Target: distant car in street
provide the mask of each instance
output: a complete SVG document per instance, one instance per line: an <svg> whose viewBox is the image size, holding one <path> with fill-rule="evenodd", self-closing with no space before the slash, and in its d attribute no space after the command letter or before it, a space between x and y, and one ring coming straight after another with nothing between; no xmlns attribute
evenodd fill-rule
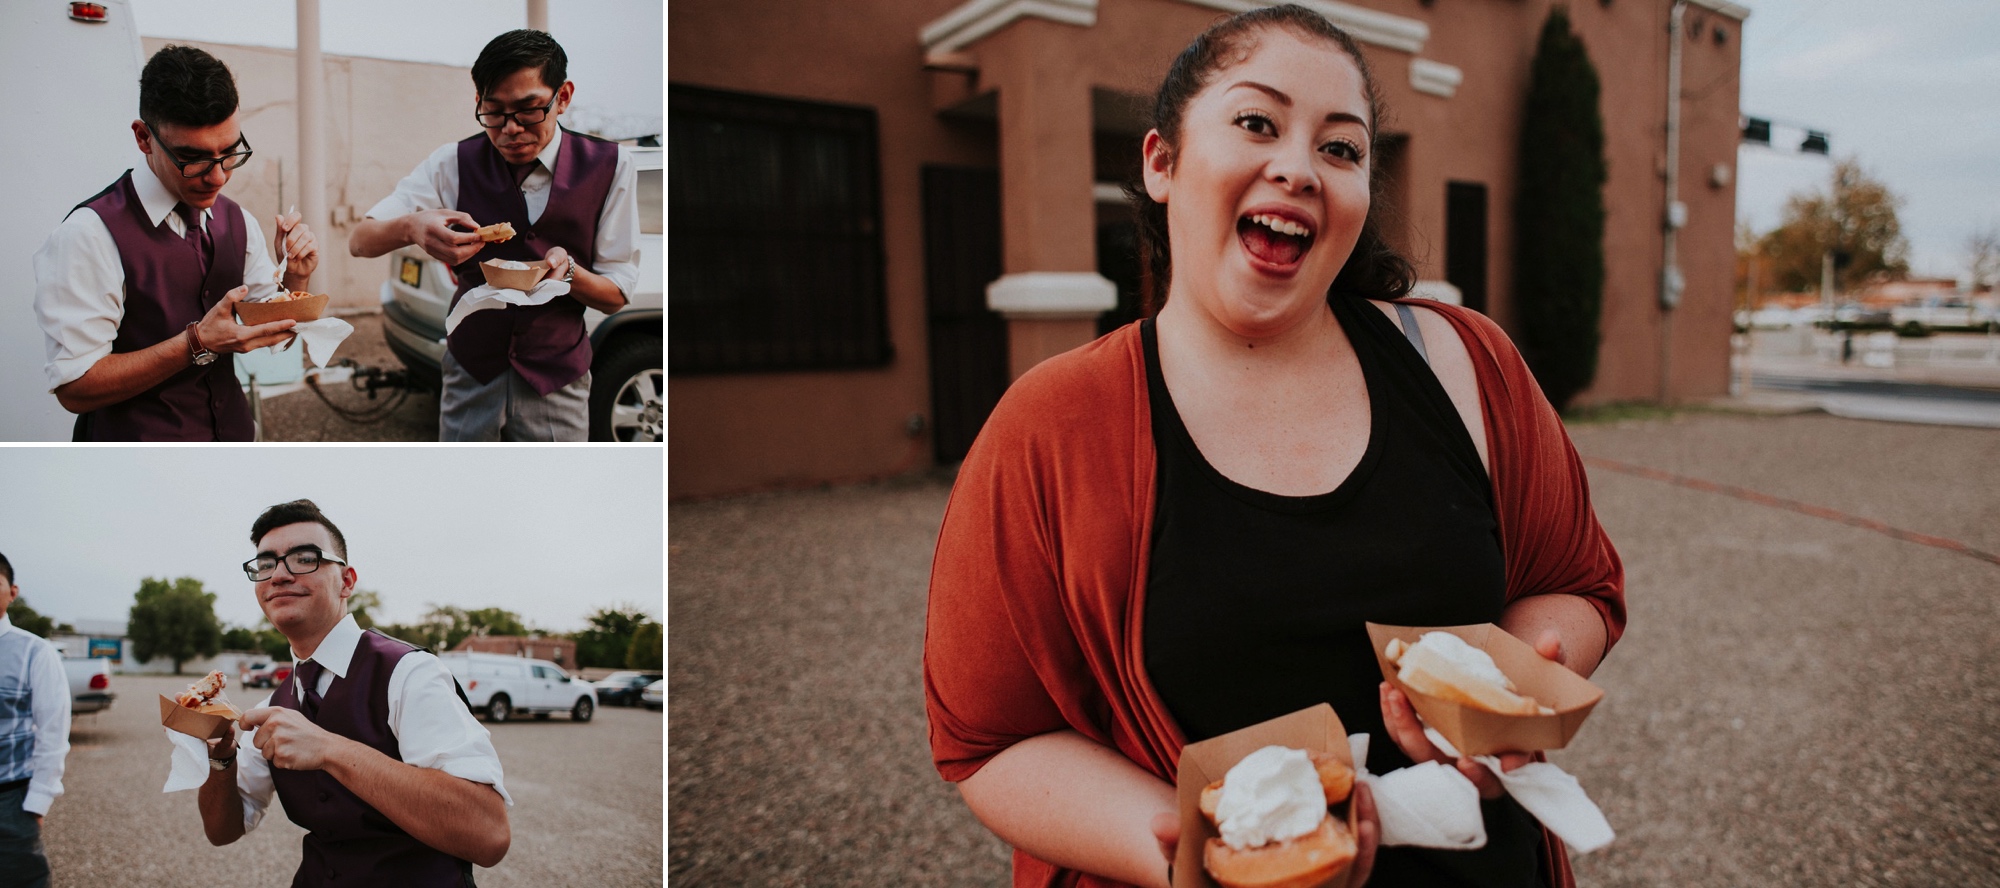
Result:
<svg viewBox="0 0 2000 888"><path fill-rule="evenodd" d="M294 667L288 663L261 663L252 667L243 682L246 687L274 688L290 678Z"/></svg>
<svg viewBox="0 0 2000 888"><path fill-rule="evenodd" d="M488 722L497 723L508 721L518 714L531 714L544 720L556 712L568 712L574 722L591 721L598 702L594 686L569 675L561 667L548 661L515 656L470 652L444 652L436 655L458 681L473 712L484 714Z"/></svg>
<svg viewBox="0 0 2000 888"><path fill-rule="evenodd" d="M653 672L621 671L612 673L594 683L599 701L604 705L618 705L631 706L638 705L641 693L648 684L655 682L663 677L661 673Z"/></svg>
<svg viewBox="0 0 2000 888"><path fill-rule="evenodd" d="M646 708L657 711L663 709L664 697L664 684L662 680L655 680L644 689L641 694L641 701Z"/></svg>
<svg viewBox="0 0 2000 888"><path fill-rule="evenodd" d="M584 321L593 351L589 416L591 441L660 441L664 430L663 324L664 320L663 149L658 147L629 148L637 175L639 218L639 284L624 308L608 316L594 309L585 310ZM415 380L434 389L441 387L441 362L445 347L445 319L458 282L451 269L413 245L389 253L387 275L380 292L385 340Z"/></svg>

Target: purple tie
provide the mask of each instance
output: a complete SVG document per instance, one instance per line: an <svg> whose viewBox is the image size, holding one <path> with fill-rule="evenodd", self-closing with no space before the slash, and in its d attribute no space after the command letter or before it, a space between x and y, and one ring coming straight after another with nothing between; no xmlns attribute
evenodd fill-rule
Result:
<svg viewBox="0 0 2000 888"><path fill-rule="evenodd" d="M183 219L186 229L185 239L195 249L199 262L201 276L205 281L213 252L213 245L210 233L199 221L199 212L184 203L176 204L175 211Z"/></svg>
<svg viewBox="0 0 2000 888"><path fill-rule="evenodd" d="M300 710L311 719L316 719L316 715L322 699L317 690L317 684L324 667L316 661L309 659L300 663L296 671L296 676L303 691L300 701Z"/></svg>

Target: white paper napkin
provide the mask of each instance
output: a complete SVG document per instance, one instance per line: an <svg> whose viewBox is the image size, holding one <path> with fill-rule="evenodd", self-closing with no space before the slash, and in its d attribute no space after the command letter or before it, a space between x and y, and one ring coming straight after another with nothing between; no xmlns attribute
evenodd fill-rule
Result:
<svg viewBox="0 0 2000 888"><path fill-rule="evenodd" d="M1477 787L1454 767L1433 761L1374 776L1365 767L1371 736L1361 733L1348 736L1358 780L1370 786L1381 825L1381 845L1410 846L1456 850L1477 850L1487 843Z"/></svg>
<svg viewBox="0 0 2000 888"><path fill-rule="evenodd" d="M162 727L173 746L170 759L170 772L162 791L167 793L198 788L205 782L212 770L208 763L208 748L207 741Z"/></svg>
<svg viewBox="0 0 2000 888"><path fill-rule="evenodd" d="M490 284L484 284L466 292L452 309L445 320L445 329L448 335L468 315L476 311L513 305L527 306L544 304L570 291L570 283L559 280L545 279L528 291L498 288Z"/></svg>
<svg viewBox="0 0 2000 888"><path fill-rule="evenodd" d="M354 330L351 324L339 318L323 317L314 321L296 323L292 330L295 335L283 343L269 347L269 351L277 353L287 350L295 343L302 342L306 356L316 367L323 368L327 365L336 349Z"/></svg>
<svg viewBox="0 0 2000 888"><path fill-rule="evenodd" d="M1576 779L1550 762L1530 762L1510 772L1503 771L1497 756L1475 756L1474 760L1479 761L1498 777L1504 789L1532 815L1567 844L1572 853L1585 854L1605 846L1615 838L1615 834L1597 805L1591 801ZM1436 731L1427 727L1425 732L1434 745L1448 756L1457 756L1455 749Z"/></svg>

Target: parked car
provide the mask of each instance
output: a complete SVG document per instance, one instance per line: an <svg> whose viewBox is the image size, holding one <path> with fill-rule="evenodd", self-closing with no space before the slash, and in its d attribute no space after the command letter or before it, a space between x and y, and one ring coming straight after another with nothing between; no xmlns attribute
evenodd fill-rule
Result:
<svg viewBox="0 0 2000 888"><path fill-rule="evenodd" d="M294 667L289 663L261 663L252 667L242 683L247 687L274 688L290 678Z"/></svg>
<svg viewBox="0 0 2000 888"><path fill-rule="evenodd" d="M646 708L657 711L663 709L664 697L663 680L655 680L644 688L640 698L642 703Z"/></svg>
<svg viewBox="0 0 2000 888"><path fill-rule="evenodd" d="M664 269L663 240L663 149L658 147L630 148L637 175L640 233L637 239L640 261L638 286L625 307L608 317L595 309L586 309L584 320L593 351L590 405L590 439L596 441L660 441L664 430L663 311ZM388 275L381 288L384 338L412 377L433 388L441 387L440 363L445 349L445 317L458 281L450 268L413 245L390 253Z"/></svg>
<svg viewBox="0 0 2000 888"><path fill-rule="evenodd" d="M556 712L567 712L575 722L590 722L598 702L594 686L569 675L559 665L543 660L507 655L470 652L445 652L436 655L458 681L472 710L494 723L506 722L518 714L531 714L543 719Z"/></svg>
<svg viewBox="0 0 2000 888"><path fill-rule="evenodd" d="M62 659L72 699L72 715L101 711L109 708L115 698L109 687L111 661L105 658L73 659Z"/></svg>
<svg viewBox="0 0 2000 888"><path fill-rule="evenodd" d="M631 706L638 705L641 693L648 684L655 682L663 677L661 673L653 672L619 671L613 673L594 683L600 703L604 705L618 705Z"/></svg>

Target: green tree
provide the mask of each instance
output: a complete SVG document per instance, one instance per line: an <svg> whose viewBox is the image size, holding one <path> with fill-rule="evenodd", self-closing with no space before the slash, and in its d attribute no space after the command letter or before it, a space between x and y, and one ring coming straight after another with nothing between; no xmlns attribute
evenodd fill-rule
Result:
<svg viewBox="0 0 2000 888"><path fill-rule="evenodd" d="M350 613L355 619L358 626L364 630L375 628L376 624L370 613L370 609L379 609L382 605L380 593L370 590L358 589L349 596L348 605Z"/></svg>
<svg viewBox="0 0 2000 888"><path fill-rule="evenodd" d="M1897 211L1903 202L1882 183L1869 177L1856 160L1850 157L1835 164L1830 191L1795 194L1788 199L1780 226L1763 236L1759 244L1770 276L1770 289L1789 292L1815 291L1821 286L1823 257L1830 252L1836 256L1836 284L1846 292L1875 277L1900 278L1907 275L1908 240L1901 234Z"/></svg>
<svg viewBox="0 0 2000 888"><path fill-rule="evenodd" d="M648 620L637 628L632 637L626 656L624 665L630 669L661 670L664 660L662 624Z"/></svg>
<svg viewBox="0 0 2000 888"><path fill-rule="evenodd" d="M1552 8L1542 30L1533 64L1521 131L1519 180L1514 207L1514 297L1521 334L1521 349L1547 398L1559 409L1592 382L1597 368L1605 271L1603 186L1606 179L1599 79L1583 42L1572 32L1564 7Z"/></svg>
<svg viewBox="0 0 2000 888"><path fill-rule="evenodd" d="M636 605L621 603L610 607L597 609L586 617L588 628L571 636L577 643L578 666L619 668L625 665L634 634L645 624L652 622L650 616Z"/></svg>
<svg viewBox="0 0 2000 888"><path fill-rule="evenodd" d="M14 625L34 635L45 638L49 637L57 628L53 618L40 614L26 604L25 599L17 597L7 609L7 615Z"/></svg>
<svg viewBox="0 0 2000 888"><path fill-rule="evenodd" d="M256 651L261 650L262 642L258 632L254 628L232 626L222 633L220 644L222 650L233 651Z"/></svg>
<svg viewBox="0 0 2000 888"><path fill-rule="evenodd" d="M449 650L467 637L477 635L527 635L532 633L518 614L501 608L465 609L454 606L434 605L415 624L389 624L377 628L393 637L436 650Z"/></svg>
<svg viewBox="0 0 2000 888"><path fill-rule="evenodd" d="M179 673L184 662L193 658L212 656L220 650L222 628L213 610L215 595L204 591L201 582L191 577L181 577L170 582L150 577L143 579L129 614L128 633L132 639L134 655L141 663L161 656L174 662L174 672Z"/></svg>

